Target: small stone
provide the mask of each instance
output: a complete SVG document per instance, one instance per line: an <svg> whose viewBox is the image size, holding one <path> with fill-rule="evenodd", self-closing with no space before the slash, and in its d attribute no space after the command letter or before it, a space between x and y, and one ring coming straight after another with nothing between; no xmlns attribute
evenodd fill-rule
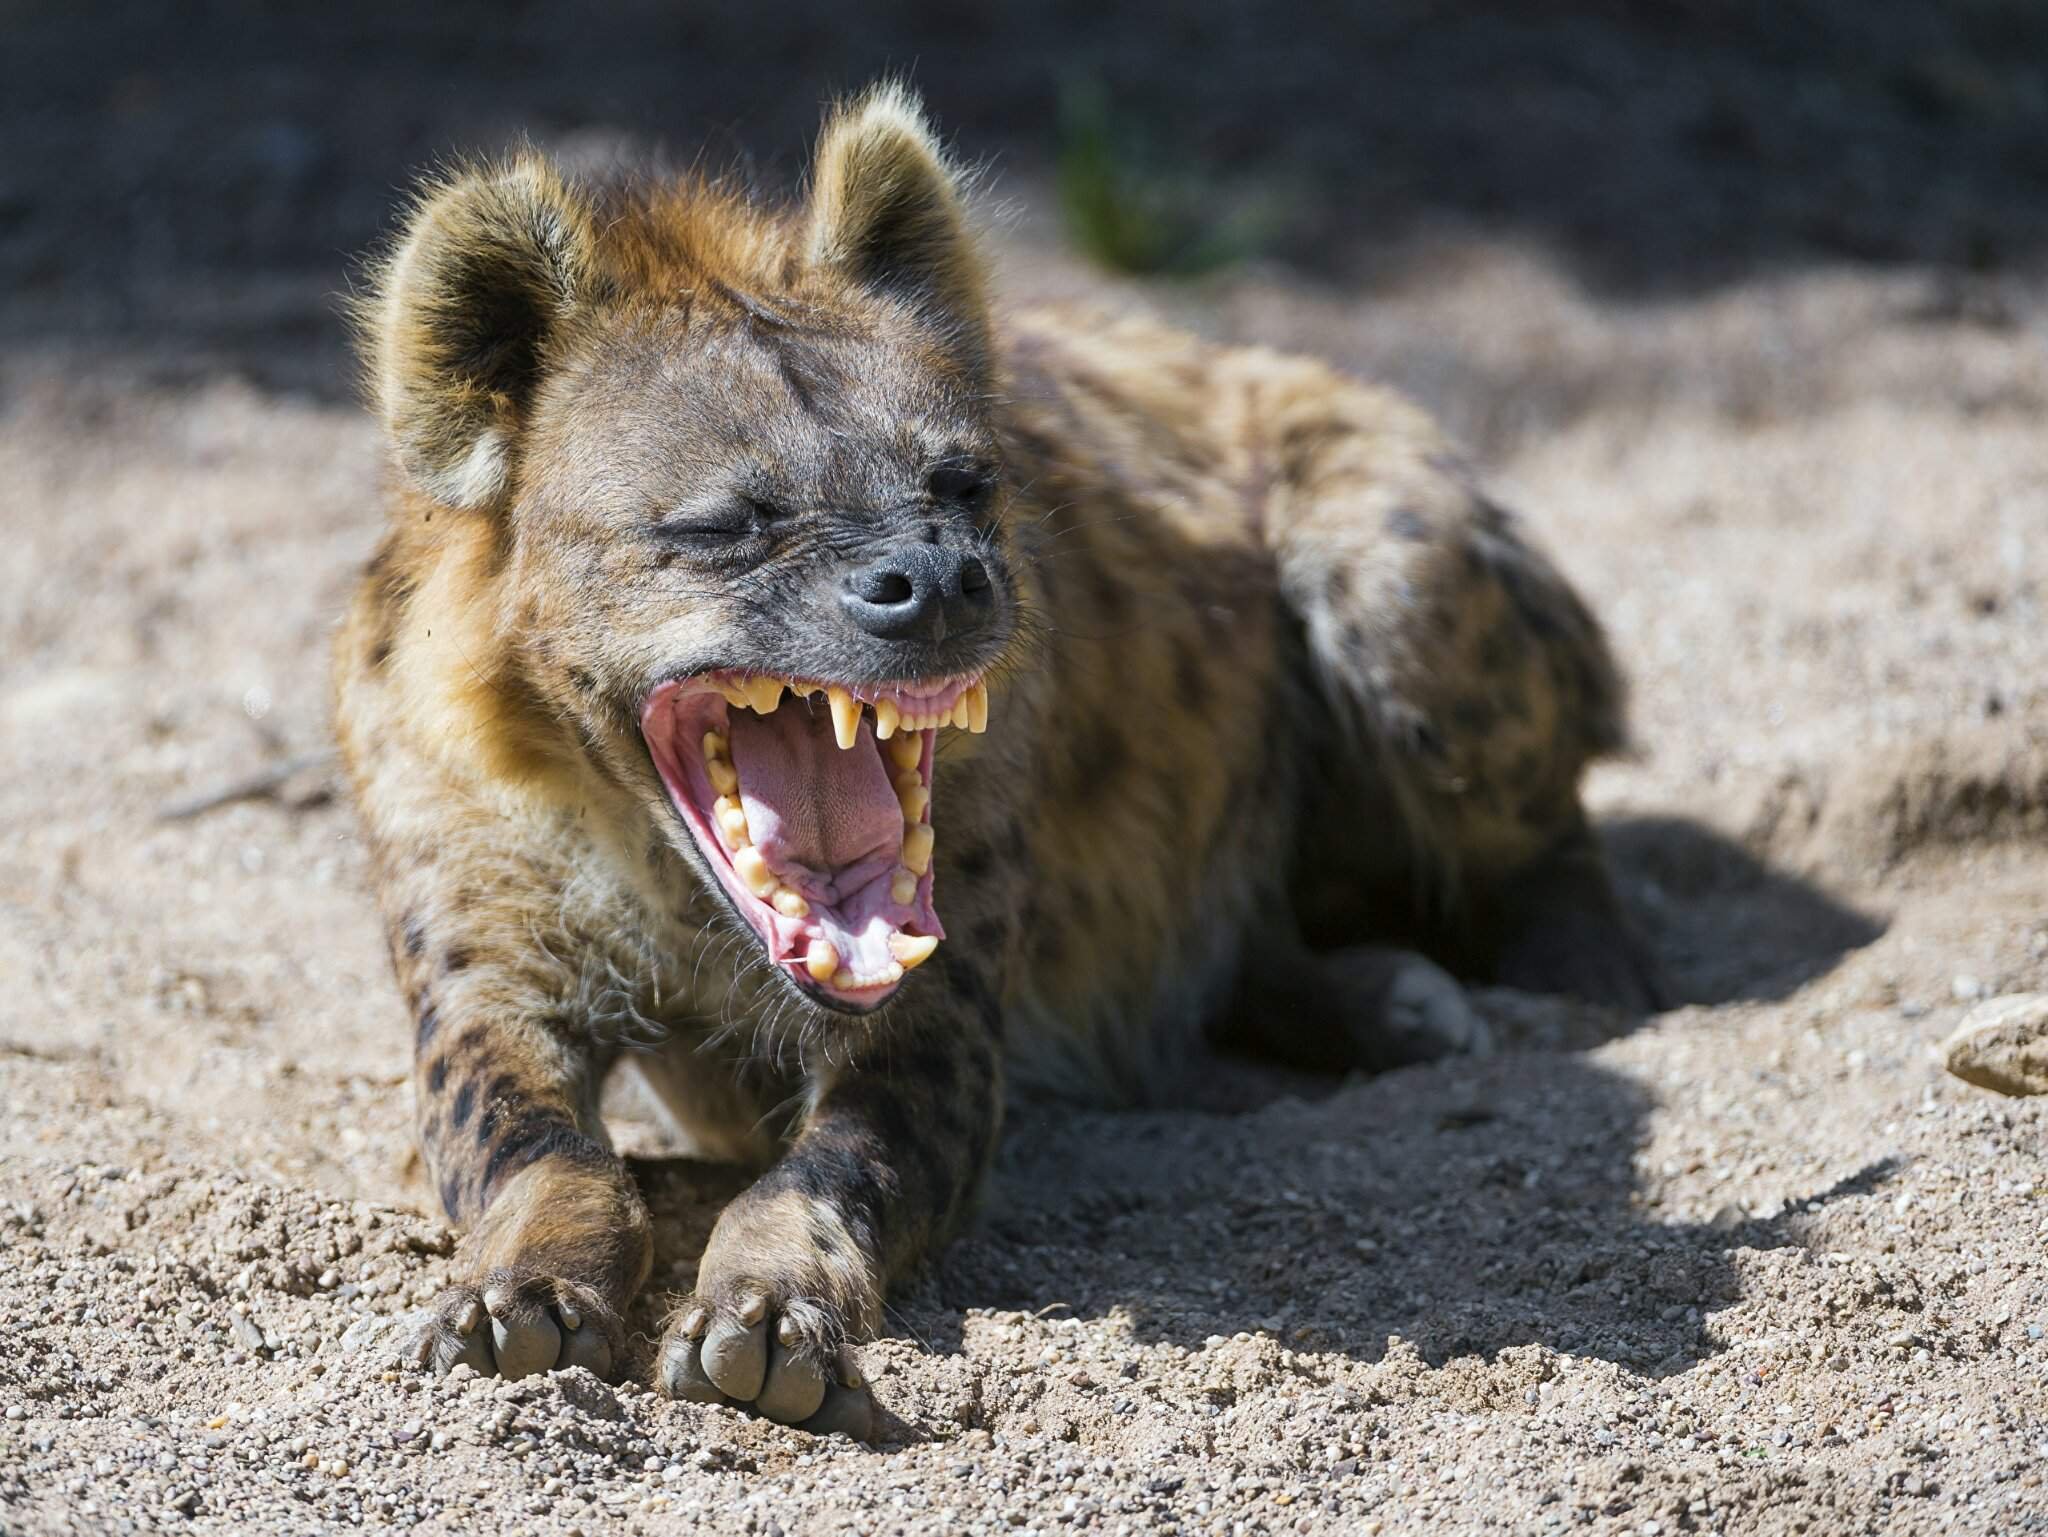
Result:
<svg viewBox="0 0 2048 1537"><path fill-rule="evenodd" d="M26 1410L24 1406L18 1403L8 1405L5 1411L5 1418L9 1421L19 1421L26 1418Z"/></svg>
<svg viewBox="0 0 2048 1537"><path fill-rule="evenodd" d="M2048 1094L2048 993L2012 994L1982 1003L1972 1009L1944 1043L1941 1051L1948 1071L1965 1082L2003 1094L2017 1096Z"/></svg>
<svg viewBox="0 0 2048 1537"><path fill-rule="evenodd" d="M1956 976L1952 981L1951 994L1959 1001L1974 1001L1984 994L1984 984L1972 974L1963 973Z"/></svg>
<svg viewBox="0 0 2048 1537"><path fill-rule="evenodd" d="M341 1276L339 1270L330 1266L321 1272L317 1279L316 1285L322 1289L332 1289L340 1283Z"/></svg>

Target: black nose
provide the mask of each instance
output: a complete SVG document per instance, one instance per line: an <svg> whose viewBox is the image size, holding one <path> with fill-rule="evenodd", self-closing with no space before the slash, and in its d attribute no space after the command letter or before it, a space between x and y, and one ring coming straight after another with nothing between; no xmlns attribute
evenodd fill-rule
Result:
<svg viewBox="0 0 2048 1537"><path fill-rule="evenodd" d="M991 614L994 596L989 573L980 559L928 543L912 543L897 547L847 576L840 599L846 613L863 631L881 639L938 641L976 628Z"/></svg>

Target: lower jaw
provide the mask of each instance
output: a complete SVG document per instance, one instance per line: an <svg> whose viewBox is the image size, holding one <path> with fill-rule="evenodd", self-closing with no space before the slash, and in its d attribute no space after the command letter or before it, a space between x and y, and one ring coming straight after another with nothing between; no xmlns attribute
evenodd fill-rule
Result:
<svg viewBox="0 0 2048 1537"><path fill-rule="evenodd" d="M887 860L861 861L829 874L833 882L850 876L855 882L846 910L814 904L759 856L746 832L721 831L721 808L737 802L731 756L714 757L703 750L708 735L727 740L731 713L743 707L732 690L707 679L657 688L643 707L643 735L677 816L689 830L732 907L747 922L771 964L804 994L839 1013L867 1014L890 1000L908 972L928 958L945 933L932 907L929 804L935 728L897 730L887 743L878 743L863 717L850 752L880 752L885 770L899 783L914 766L922 793L905 801L905 866L892 868ZM805 700L783 702L779 708L806 708Z"/></svg>

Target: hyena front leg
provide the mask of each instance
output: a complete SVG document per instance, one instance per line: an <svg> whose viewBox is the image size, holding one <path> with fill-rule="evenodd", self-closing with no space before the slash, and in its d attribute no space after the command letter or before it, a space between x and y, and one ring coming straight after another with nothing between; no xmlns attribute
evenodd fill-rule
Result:
<svg viewBox="0 0 2048 1537"><path fill-rule="evenodd" d="M701 1258L695 1292L669 1320L657 1361L656 1382L668 1395L698 1401L744 1403L777 1421L864 1438L872 1427L872 1404L849 1347L878 1331L886 1288L929 1255L967 1213L996 1141L1002 1107L995 995L971 959L945 964L944 951L894 1007L906 1015L886 1026L874 1048L812 1077L810 1111L780 1159L721 1213Z"/></svg>
<svg viewBox="0 0 2048 1537"><path fill-rule="evenodd" d="M596 1103L610 1052L583 1027L555 946L540 947L523 915L559 907L509 901L502 871L490 872L488 907L436 898L464 888L441 873L406 881L416 905L393 916L393 954L416 1021L415 1082L421 1150L446 1212L470 1228L461 1249L464 1279L438 1297L414 1342L416 1358L442 1372L458 1362L510 1378L577 1364L607 1377L624 1356L621 1314L646 1277L651 1260L650 1223L640 1195L607 1141Z"/></svg>

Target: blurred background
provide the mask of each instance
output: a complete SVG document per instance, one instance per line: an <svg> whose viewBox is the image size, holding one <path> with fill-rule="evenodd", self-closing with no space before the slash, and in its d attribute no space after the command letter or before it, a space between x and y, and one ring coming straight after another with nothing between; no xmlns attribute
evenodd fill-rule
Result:
<svg viewBox="0 0 2048 1537"><path fill-rule="evenodd" d="M1619 299L1707 288L1773 267L1913 264L1951 283L1928 301L1998 315L1986 278L2037 269L2048 227L2048 7L2025 0L1454 0L1205 0L1162 7L1059 0L734 4L363 3L306 8L250 3L16 4L0 5L0 342L158 356L170 368L231 364L322 391L339 385L333 303L347 261L387 227L398 192L436 158L532 139L593 154L662 152L783 191L797 178L824 101L891 70L909 76L992 190L1079 254L1120 272L1200 275L1263 260L1352 293L1399 282L1457 237L1518 241L1552 254L1578 282Z"/></svg>

